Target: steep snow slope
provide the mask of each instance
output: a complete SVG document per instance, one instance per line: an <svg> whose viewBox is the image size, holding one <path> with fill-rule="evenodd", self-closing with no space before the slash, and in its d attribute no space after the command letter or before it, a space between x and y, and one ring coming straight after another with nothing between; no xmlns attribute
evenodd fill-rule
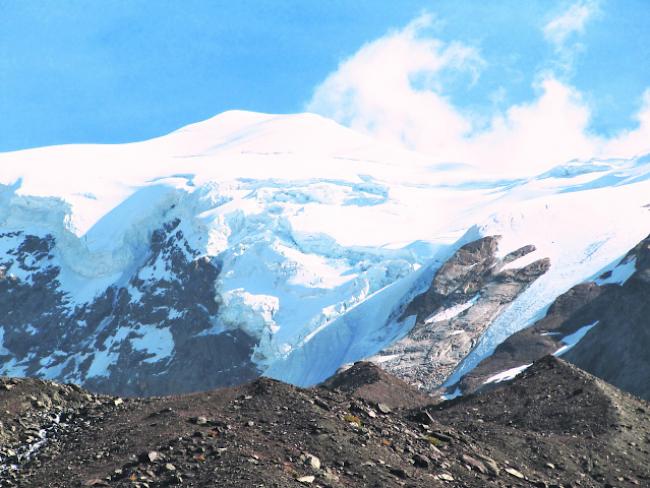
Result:
<svg viewBox="0 0 650 488"><path fill-rule="evenodd" d="M453 209L466 225L477 223L452 248L484 236L500 235L499 252L500 257L528 245L534 245L537 250L509 264L505 268L521 268L541 258L550 258L552 266L500 314L473 346L471 351L445 383L451 385L493 351L495 347L513 333L541 318L554 299L573 285L598 276L647 234L650 224L650 166L645 158L632 161L599 162L575 163L560 167L544 175L504 186L491 186L486 183L464 183L457 186L459 193L477 188L485 188L485 206L479 209L465 207L466 214ZM415 316L403 318L406 306L414 296L426 290L437 267L433 262L424 279L400 300L384 299L379 295L359 306L357 310L329 324L299 348L272 366L269 374L301 384L311 384L321 381L333 373L340 364L375 355L387 346L407 334L415 322ZM395 303L384 322L373 317L371 332L358 337L359 332L368 328L367 320L378 302L385 308L388 303ZM390 363L404 363L404 356L380 356L373 357L385 367ZM399 364L399 368L420 366ZM486 212L493 212L489 217L483 218ZM437 261L439 265L448 254ZM441 345L429 344L434 349ZM369 342L368 337L377 338Z"/></svg>
<svg viewBox="0 0 650 488"><path fill-rule="evenodd" d="M160 138L135 144L63 146L0 154L0 275L14 298L1 304L13 317L0 322L0 358L5 358L0 373L25 374L82 382L103 390L121 374L123 391L165 392L180 388L191 375L187 365L205 371L207 384L187 384L187 388L218 385L236 363L244 376L262 372L305 385L325 378L343 363L372 355L408 332L412 322L399 317L408 301L427 287L436 269L462 244L486 235L503 234L499 249L504 255L525 244L535 244L539 257L551 257L552 269L509 307L489 329L463 367L476 363L507 335L533 321L560 292L598 272L648 233L650 160L574 162L529 180L481 181L468 166L431 166L427 157L382 144L315 115L274 115L228 112ZM145 382L144 374L176 378L155 387ZM49 321L30 313L47 303L51 309ZM129 371L143 369L143 378L129 378Z"/></svg>

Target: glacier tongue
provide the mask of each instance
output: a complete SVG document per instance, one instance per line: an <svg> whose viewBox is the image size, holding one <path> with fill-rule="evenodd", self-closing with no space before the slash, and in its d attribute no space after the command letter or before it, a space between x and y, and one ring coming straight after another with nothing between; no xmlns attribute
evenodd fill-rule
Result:
<svg viewBox="0 0 650 488"><path fill-rule="evenodd" d="M49 278L62 329L84 339L83 350L62 351L65 340L53 340L47 358L42 347L20 348L17 340L35 329L34 341L44 332L31 323L0 322L0 356L15 370L59 379L80 381L110 377L113 368L143 367L161 376L181 367L174 362L193 346L210 359L239 342L236 359L224 357L215 373L229 375L228 358L246 378L253 370L301 384L317 383L343 363L371 356L407 334L414 322L400 316L410 299L427 288L436 269L467 240L501 234L499 251L505 254L532 243L537 249L535 257L551 259L551 269L497 318L456 373L474 365L508 335L532 322L560 292L596 274L646 235L650 218L650 164L647 160L573 162L529 179L485 181L470 167L459 165L433 166L427 157L379 143L316 115L275 115L229 112L156 139L135 144L63 146L0 154L0 226L0 275L13 288ZM20 261L17 249L28 235L53 244L41 261ZM209 270L210 283L201 282L200 300L188 295L198 269ZM243 359L250 347L252 366Z"/></svg>

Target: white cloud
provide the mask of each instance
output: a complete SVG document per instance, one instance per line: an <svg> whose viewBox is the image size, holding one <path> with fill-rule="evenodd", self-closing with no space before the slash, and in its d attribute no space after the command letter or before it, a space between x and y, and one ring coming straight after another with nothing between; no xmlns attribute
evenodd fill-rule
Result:
<svg viewBox="0 0 650 488"><path fill-rule="evenodd" d="M624 131L606 142L603 152L608 156L617 157L630 157L642 155L650 153L650 89L646 89L643 95L641 107L636 117L638 124L636 129Z"/></svg>
<svg viewBox="0 0 650 488"><path fill-rule="evenodd" d="M559 15L550 20L542 29L545 39L553 45L556 56L552 63L553 70L564 75L572 74L576 56L584 50L584 46L580 41L580 36L584 34L587 23L598 15L600 11L599 0L580 0L567 8Z"/></svg>
<svg viewBox="0 0 650 488"><path fill-rule="evenodd" d="M639 127L608 140L591 134L588 128L592 112L578 91L551 74L541 77L535 86L538 95L530 102L513 106L495 114L485 128L472 116L462 112L445 96L441 73L468 73L476 80L484 63L476 49L460 43L447 43L422 35L432 19L425 16L417 19L405 28L367 44L345 61L317 87L306 109L332 118L355 129L430 155L434 163L460 162L475 165L485 172L515 175L534 174L569 160L611 156L628 157L650 149L650 96L650 90L646 95L643 107L639 114ZM583 28L586 18L584 12L571 20L555 20L553 25L563 26L562 32L577 31ZM559 37L560 27L554 27Z"/></svg>
<svg viewBox="0 0 650 488"><path fill-rule="evenodd" d="M457 148L461 160L468 161L489 171L504 172L512 174L523 174L539 172L549 167L574 158L588 158L593 156L599 144L599 140L587 132L590 114L579 93L553 78L546 78L540 82L538 88L539 96L531 103L511 106L505 113L496 115L486 131L459 140Z"/></svg>
<svg viewBox="0 0 650 488"><path fill-rule="evenodd" d="M568 40L574 34L582 34L588 21L593 18L599 9L599 3L595 0L583 0L572 5L558 16L549 21L543 28L543 32L547 40L552 43L558 48L562 48Z"/></svg>
<svg viewBox="0 0 650 488"><path fill-rule="evenodd" d="M444 70L468 71L475 79L478 75L482 62L476 50L458 43L447 44L435 39L419 37L420 32L431 24L430 16L422 16L400 31L392 33L362 47L357 53L347 60L317 88L308 107L309 111L320 113L358 130L372 133L381 138L419 148L425 146L443 148L461 134L470 130L471 126L440 93L438 75ZM414 88L414 79L421 81L421 88Z"/></svg>

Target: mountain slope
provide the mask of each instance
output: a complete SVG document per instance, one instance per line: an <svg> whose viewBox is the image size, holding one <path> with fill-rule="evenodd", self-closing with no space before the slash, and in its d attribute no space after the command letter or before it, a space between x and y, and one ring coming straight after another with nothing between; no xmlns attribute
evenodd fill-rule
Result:
<svg viewBox="0 0 650 488"><path fill-rule="evenodd" d="M496 260L522 249L536 249L505 266L522 270L533 262L550 258L550 268L494 310L489 325L464 336L462 350L447 361L444 375L465 373L508 335L532 323L559 294L598 273L647 234L650 159L574 162L534 178L513 180L480 180L473 169L460 165L431 166L426 156L387 146L314 115L275 115L229 112L157 139L134 144L63 146L0 154L0 286L3 292L0 299L0 373L79 382L96 391L138 395L186 392L239 383L262 374L304 385L319 383L344 364L385 352L417 326L418 316L406 313L412 300L428 290L439 268L465 244L500 235ZM453 298L420 320L457 304ZM446 378L441 376L426 379L432 388Z"/></svg>
<svg viewBox="0 0 650 488"><path fill-rule="evenodd" d="M551 265L549 258L534 261L520 268L507 267L512 263L536 251L534 246L523 247L498 260L497 256L499 237L486 237L462 246L437 272L428 290L414 299L404 311L404 316L416 316L415 325L405 337L393 343L371 359L382 364L383 368L408 379L411 384L415 384L426 390L432 390L445 380L466 356L483 333L499 315L537 279L550 269Z"/></svg>
<svg viewBox="0 0 650 488"><path fill-rule="evenodd" d="M650 358L647 353L650 342L650 304L648 300L650 296L650 236L633 248L617 267L633 268L633 274L618 287L612 288L611 292L595 300L594 307L603 307L603 313L599 315L597 325L566 354L566 359L626 391L646 399L650 399ZM615 275L616 267L611 275L602 278L606 280L627 278Z"/></svg>
<svg viewBox="0 0 650 488"><path fill-rule="evenodd" d="M263 378L242 386L186 396L125 400L104 396L93 396L75 387L34 380L2 379L0 391L0 419L4 427L0 457L0 481L3 486L39 487L108 486L122 487L203 486L349 487L446 486L466 487L593 486L644 486L650 479L647 461L650 426L647 403L630 396L553 357L542 359L514 382L489 393L440 404L422 404L424 397L415 389L367 364L358 364L324 386L305 390ZM411 405L378 402L365 396L372 388L375 394L389 390L397 398L413 398Z"/></svg>

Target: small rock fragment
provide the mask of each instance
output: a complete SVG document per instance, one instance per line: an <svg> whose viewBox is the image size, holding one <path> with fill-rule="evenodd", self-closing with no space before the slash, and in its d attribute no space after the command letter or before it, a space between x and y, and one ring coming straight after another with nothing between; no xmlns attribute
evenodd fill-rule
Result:
<svg viewBox="0 0 650 488"><path fill-rule="evenodd" d="M310 454L306 455L305 463L315 470L319 470L321 467L321 462L319 458Z"/></svg>
<svg viewBox="0 0 650 488"><path fill-rule="evenodd" d="M513 468L506 468L505 471L512 476L520 479L524 479L525 477L521 472Z"/></svg>
<svg viewBox="0 0 650 488"><path fill-rule="evenodd" d="M435 431L432 431L429 435L440 441L448 443L452 442L452 437L443 433Z"/></svg>
<svg viewBox="0 0 650 488"><path fill-rule="evenodd" d="M153 463L160 460L161 458L161 454L156 451L151 451L143 453L139 456L141 462L148 463Z"/></svg>
<svg viewBox="0 0 650 488"><path fill-rule="evenodd" d="M377 406L378 411L383 414L388 414L392 413L392 409L387 405L383 403L379 403Z"/></svg>
<svg viewBox="0 0 650 488"><path fill-rule="evenodd" d="M404 479L408 478L408 475L404 469L399 467L391 467L390 469L389 467L389 472L393 475L399 478Z"/></svg>
<svg viewBox="0 0 650 488"><path fill-rule="evenodd" d="M84 483L84 486L91 487L106 487L111 486L103 480L99 479L90 479Z"/></svg>
<svg viewBox="0 0 650 488"><path fill-rule="evenodd" d="M479 472L482 474L487 474L488 470L483 463L472 457L464 454L460 457L464 463L474 470Z"/></svg>
<svg viewBox="0 0 650 488"><path fill-rule="evenodd" d="M488 457L483 455L479 455L479 457L483 463L490 473L491 475L495 476L499 476L500 472L500 470L496 462L492 459Z"/></svg>
<svg viewBox="0 0 650 488"><path fill-rule="evenodd" d="M414 465L417 467L425 469L429 467L430 462L428 458L422 455L418 454L416 454L413 458Z"/></svg>
<svg viewBox="0 0 650 488"><path fill-rule="evenodd" d="M319 398L316 398L314 402L316 406L317 406L325 410L330 410L330 406L323 400Z"/></svg>

